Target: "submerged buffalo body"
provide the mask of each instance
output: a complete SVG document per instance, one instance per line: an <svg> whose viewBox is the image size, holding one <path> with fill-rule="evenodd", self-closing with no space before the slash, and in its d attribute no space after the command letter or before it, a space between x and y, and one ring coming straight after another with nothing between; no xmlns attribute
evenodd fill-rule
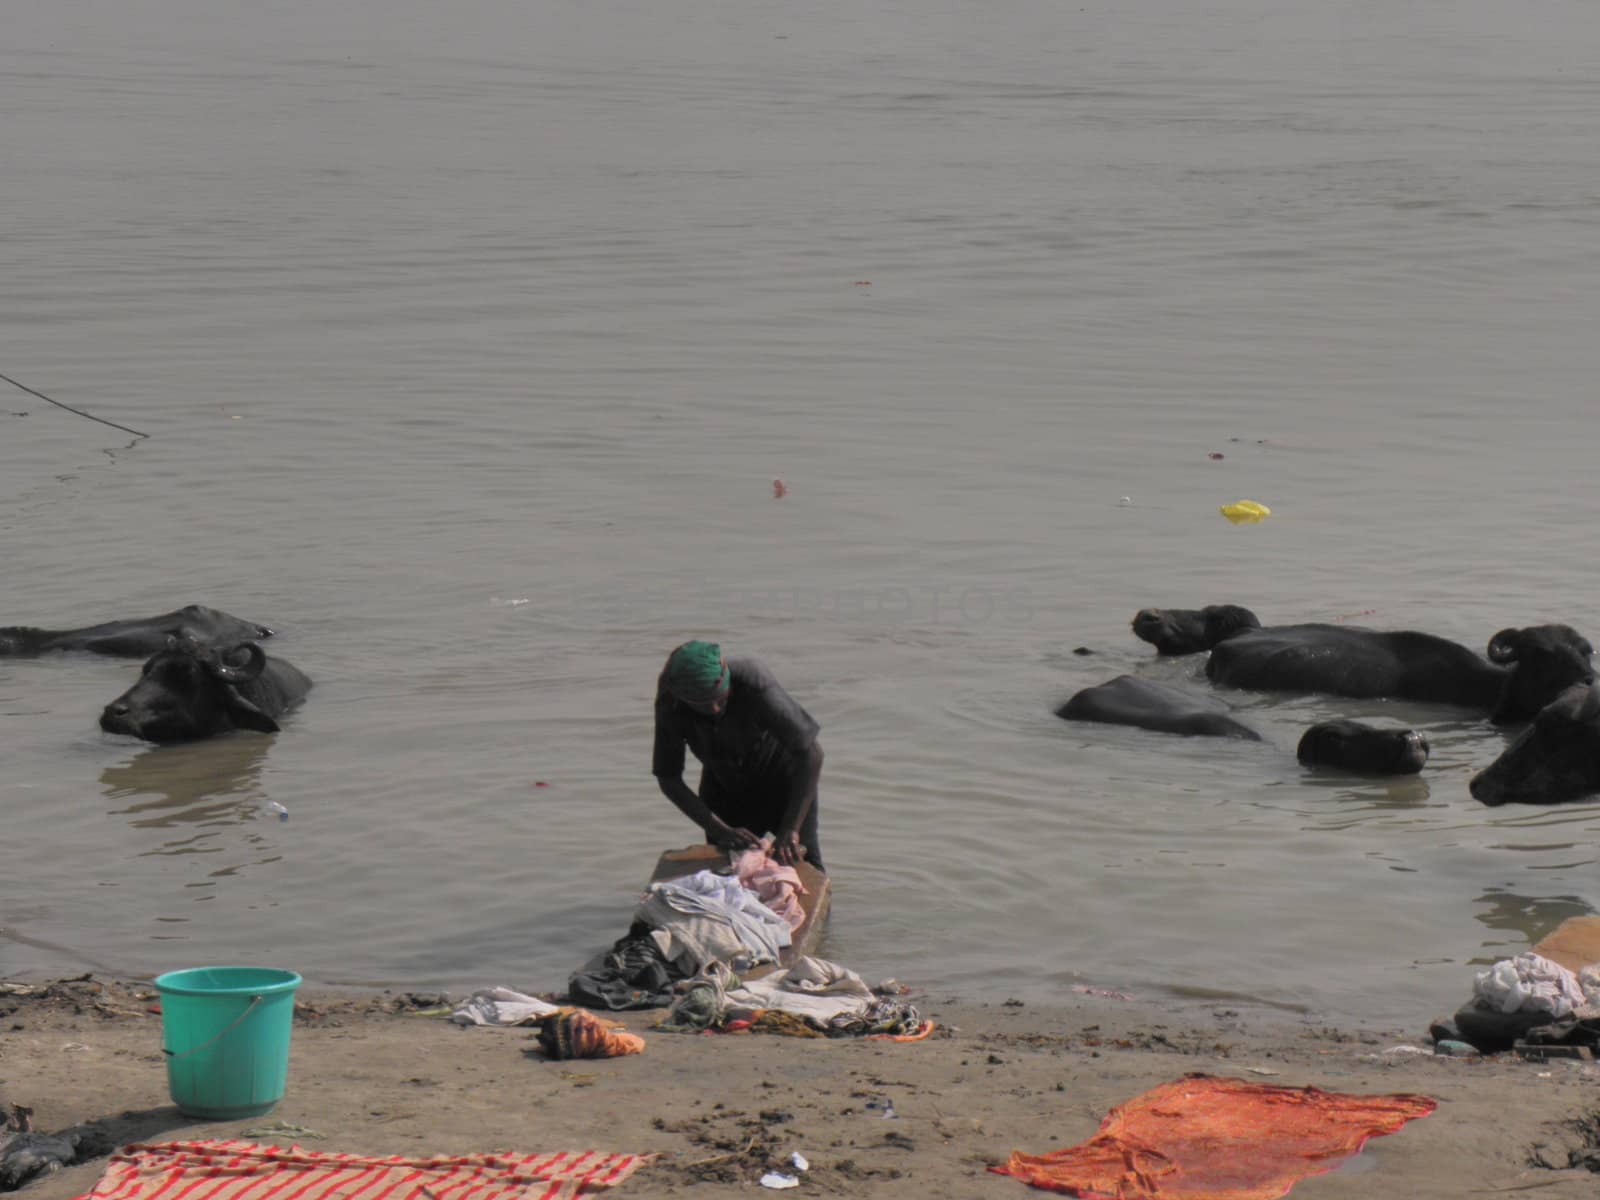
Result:
<svg viewBox="0 0 1600 1200"><path fill-rule="evenodd" d="M1380 631L1343 625L1309 624L1246 630L1224 640L1213 648L1205 670L1212 682L1245 689L1330 694L1358 698L1394 698L1465 706L1488 713L1496 724L1528 720L1567 686L1594 679L1591 644L1566 625L1501 630L1489 643L1489 661L1461 645L1433 635L1409 631Z"/></svg>
<svg viewBox="0 0 1600 1200"><path fill-rule="evenodd" d="M148 657L164 648L169 638L189 639L200 643L234 644L272 636L272 629L202 605L191 605L173 612L150 618L123 620L72 630L48 630L29 627L0 627L0 656L32 656L54 651L81 651L124 657Z"/></svg>
<svg viewBox="0 0 1600 1200"><path fill-rule="evenodd" d="M1056 715L1067 720L1129 725L1155 731L1197 736L1215 736L1260 740L1259 734L1233 718L1225 707L1206 697L1193 695L1158 683L1128 675L1122 675L1102 684L1078 692L1056 711Z"/></svg>
<svg viewBox="0 0 1600 1200"><path fill-rule="evenodd" d="M246 642L223 651L191 640L174 639L145 663L138 681L103 710L99 725L107 732L129 735L160 743L196 740L234 729L278 732L277 718L302 701L312 685L310 679L290 663L267 656L255 642Z"/></svg>
<svg viewBox="0 0 1600 1200"><path fill-rule="evenodd" d="M1592 683L1571 686L1542 710L1493 763L1472 779L1468 788L1473 796L1486 805L1497 806L1509 803L1560 803L1600 793L1600 688Z"/></svg>
<svg viewBox="0 0 1600 1200"><path fill-rule="evenodd" d="M1329 767L1354 773L1373 775L1400 775L1420 772L1428 759L1430 748L1426 738L1415 730L1375 727L1351 720L1341 719L1316 724L1306 730L1297 747L1297 758L1304 766Z"/></svg>
<svg viewBox="0 0 1600 1200"><path fill-rule="evenodd" d="M1241 633L1214 646L1205 671L1214 683L1253 690L1323 693L1359 698L1400 698L1436 702L1450 702L1485 708L1495 705L1506 673L1462 645L1432 635L1407 631L1389 632L1334 624L1307 624L1263 628Z"/></svg>

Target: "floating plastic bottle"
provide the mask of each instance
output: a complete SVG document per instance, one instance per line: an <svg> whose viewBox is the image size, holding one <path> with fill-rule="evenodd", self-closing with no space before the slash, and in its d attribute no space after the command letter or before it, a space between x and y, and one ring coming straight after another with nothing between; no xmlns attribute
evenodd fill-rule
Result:
<svg viewBox="0 0 1600 1200"><path fill-rule="evenodd" d="M1251 500L1241 500L1234 503L1221 506L1220 513L1233 524L1257 523L1271 514L1271 510L1266 506Z"/></svg>

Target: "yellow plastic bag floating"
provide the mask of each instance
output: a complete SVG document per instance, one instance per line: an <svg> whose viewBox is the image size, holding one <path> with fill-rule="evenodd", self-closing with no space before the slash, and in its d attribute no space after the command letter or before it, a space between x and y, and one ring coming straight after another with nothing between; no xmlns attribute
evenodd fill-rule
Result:
<svg viewBox="0 0 1600 1200"><path fill-rule="evenodd" d="M1235 503L1221 506L1220 513L1233 524L1259 522L1271 514L1271 510L1266 506L1252 500L1242 500Z"/></svg>

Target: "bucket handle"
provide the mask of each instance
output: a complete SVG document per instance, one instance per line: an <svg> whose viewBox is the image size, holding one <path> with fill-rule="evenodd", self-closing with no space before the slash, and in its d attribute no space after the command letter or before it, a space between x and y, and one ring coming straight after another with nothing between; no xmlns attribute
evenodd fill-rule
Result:
<svg viewBox="0 0 1600 1200"><path fill-rule="evenodd" d="M212 1046L245 1021L265 997L259 994L251 997L250 1003L246 1008L233 1022L207 1041L182 1052L176 1052L165 1047L162 1048L162 1053L172 1060L183 1058Z"/></svg>

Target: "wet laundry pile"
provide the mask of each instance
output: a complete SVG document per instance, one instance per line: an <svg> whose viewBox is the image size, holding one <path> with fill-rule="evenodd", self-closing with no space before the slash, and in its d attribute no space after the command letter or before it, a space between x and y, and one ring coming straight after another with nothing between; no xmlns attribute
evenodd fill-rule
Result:
<svg viewBox="0 0 1600 1200"><path fill-rule="evenodd" d="M652 930L649 925L637 921L609 949L570 977L567 990L568 1001L591 1008L616 1011L662 1007L671 1003L674 983L692 976L693 970L669 960L667 953L671 943L669 936Z"/></svg>
<svg viewBox="0 0 1600 1200"><path fill-rule="evenodd" d="M1486 1055L1520 1048L1540 1052L1556 1046L1593 1050L1600 1047L1600 964L1590 964L1575 971L1532 950L1498 962L1475 976L1472 998L1448 1019L1434 1022L1430 1030L1437 1044L1464 1043Z"/></svg>
<svg viewBox="0 0 1600 1200"><path fill-rule="evenodd" d="M707 869L674 880L652 883L635 910L633 920L665 938L664 957L685 970L696 971L714 962L724 962L740 971L778 960L782 950L790 945L795 924L768 904L737 870L741 865L752 866L753 854L749 851L734 858L735 873L723 874ZM776 872L787 872L796 888L800 883L797 871L774 864L765 870L769 878Z"/></svg>
<svg viewBox="0 0 1600 1200"><path fill-rule="evenodd" d="M569 978L568 1001L596 1009L620 1010L667 1007L675 1002L678 985L721 963L740 973L777 961L805 917L798 898L806 893L798 872L771 859L765 845L733 855L728 872L705 869L675 879L652 883L636 904L627 934Z"/></svg>
<svg viewBox="0 0 1600 1200"><path fill-rule="evenodd" d="M792 967L744 982L723 964L715 964L687 983L666 1017L655 1027L670 1032L762 1032L804 1037L836 1037L863 1036L918 1040L932 1032L933 1023L923 1019L915 1006L901 997L899 985L891 983L873 989L855 972L830 961L807 956L799 959Z"/></svg>
<svg viewBox="0 0 1600 1200"><path fill-rule="evenodd" d="M809 919L805 898L811 895L799 871L769 857L770 839L761 846L733 854L726 861L709 847L678 853L713 866L651 883L635 904L627 932L573 974L559 1005L503 987L482 989L457 1006L450 1018L461 1025L536 1026L542 1051L548 1058L609 1057L640 1053L644 1040L597 1014L647 1009L669 1010L654 1028L669 1032L764 1033L801 1037L861 1037L911 1041L928 1037L935 1027L905 996L907 989L892 981L870 987L855 971L821 958L799 955L793 936ZM812 882L826 901L826 881Z"/></svg>
<svg viewBox="0 0 1600 1200"><path fill-rule="evenodd" d="M655 1028L670 1032L761 1032L803 1037L881 1037L916 1041L933 1030L897 983L870 987L855 971L820 958L795 955L793 935L806 922L806 886L798 871L769 857L770 838L762 846L732 854L724 868L710 867L650 884L635 906L629 931L569 979L567 1001L594 1009L669 1008Z"/></svg>
<svg viewBox="0 0 1600 1200"><path fill-rule="evenodd" d="M1074 1146L1036 1156L1014 1151L1007 1162L989 1169L1037 1187L1071 1195L1116 1197L1120 1200L1277 1200L1303 1177L1327 1172L1360 1149L1369 1138L1396 1133L1409 1121L1433 1112L1437 1104L1432 1098L1409 1094L1362 1095L1268 1085L1232 1078L1193 1074L1159 1086L1108 1112L1095 1136Z"/></svg>

